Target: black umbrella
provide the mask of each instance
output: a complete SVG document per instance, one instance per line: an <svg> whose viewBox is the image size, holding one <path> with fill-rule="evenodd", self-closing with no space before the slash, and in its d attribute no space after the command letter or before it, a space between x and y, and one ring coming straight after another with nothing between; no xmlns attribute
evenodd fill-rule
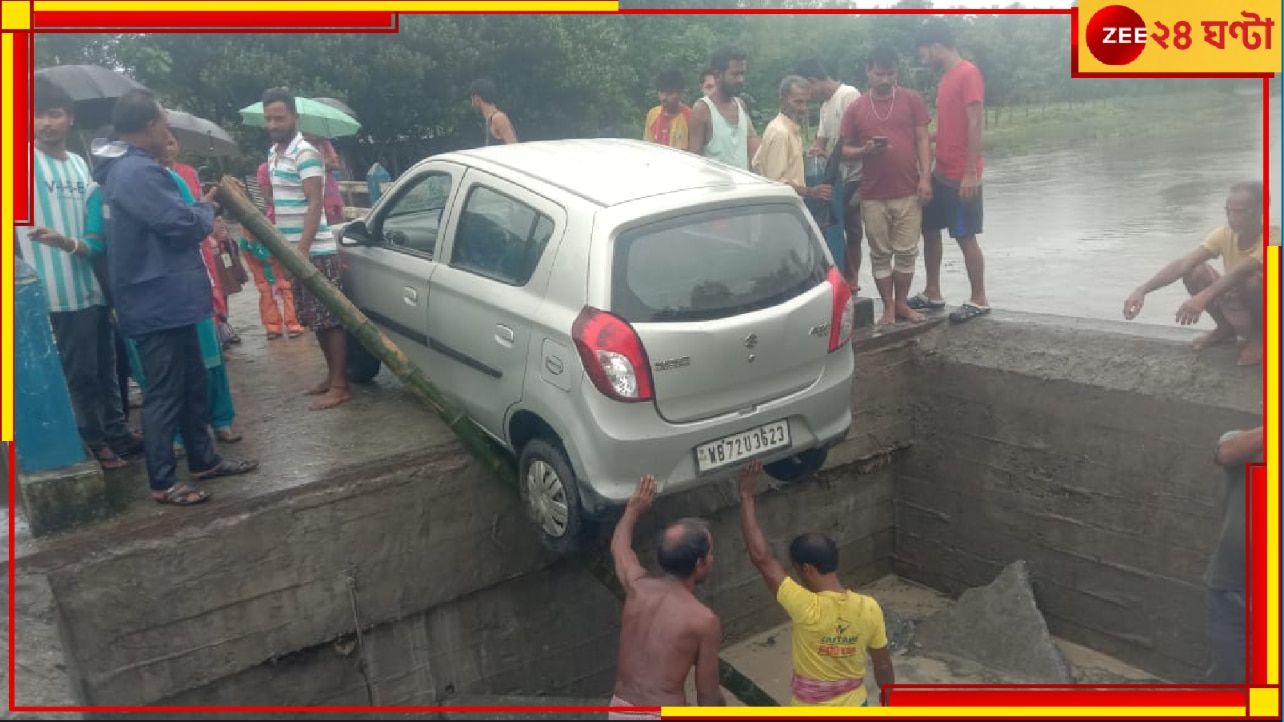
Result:
<svg viewBox="0 0 1284 722"><path fill-rule="evenodd" d="M77 123L80 127L96 127L111 122L111 113L116 100L131 90L144 89L142 85L122 74L99 66L87 65L61 65L37 70L34 76L46 78L67 93L75 103L75 112Z"/></svg>
<svg viewBox="0 0 1284 722"><path fill-rule="evenodd" d="M224 129L210 121L185 112L168 109L167 113L170 129L178 142L182 151L194 154L219 157L237 155L240 151L237 144Z"/></svg>

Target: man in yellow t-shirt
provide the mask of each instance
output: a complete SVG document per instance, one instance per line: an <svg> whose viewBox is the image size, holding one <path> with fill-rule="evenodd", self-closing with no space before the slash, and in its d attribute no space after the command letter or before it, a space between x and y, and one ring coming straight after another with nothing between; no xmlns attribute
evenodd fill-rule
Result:
<svg viewBox="0 0 1284 722"><path fill-rule="evenodd" d="M1126 299L1123 313L1126 320L1137 318L1147 294L1182 279L1190 297L1177 311L1176 318L1181 325L1195 324L1206 309L1217 325L1215 330L1196 339L1193 348L1200 350L1217 344L1234 343L1239 336L1247 341L1238 359L1240 366L1255 365L1262 362L1264 244L1268 235L1271 246L1280 243L1280 228L1273 226L1263 233L1264 186L1260 180L1233 184L1226 200L1227 224L1211 232L1200 245L1184 256L1168 264ZM1209 262L1222 258L1223 273L1219 273Z"/></svg>
<svg viewBox="0 0 1284 722"><path fill-rule="evenodd" d="M741 525L750 557L770 589L792 620L792 706L860 707L869 704L864 684L866 651L873 661L874 675L880 689L894 683L894 671L889 652L883 613L876 599L845 589L837 577L838 551L834 541L820 534L804 534L795 538L790 545L790 555L795 571L804 582L801 586L787 575L782 565L773 557L757 521L754 506L756 484L762 465L755 460L740 477Z"/></svg>

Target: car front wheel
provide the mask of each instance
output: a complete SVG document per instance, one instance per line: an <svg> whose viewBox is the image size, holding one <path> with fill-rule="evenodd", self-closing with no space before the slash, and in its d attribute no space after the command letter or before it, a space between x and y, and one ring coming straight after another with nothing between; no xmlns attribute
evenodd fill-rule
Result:
<svg viewBox="0 0 1284 722"><path fill-rule="evenodd" d="M576 479L567 456L560 446L543 438L534 438L523 447L519 462L519 483L522 500L528 517L533 523L545 546L558 555L567 555L578 551L588 531L588 524L583 513Z"/></svg>

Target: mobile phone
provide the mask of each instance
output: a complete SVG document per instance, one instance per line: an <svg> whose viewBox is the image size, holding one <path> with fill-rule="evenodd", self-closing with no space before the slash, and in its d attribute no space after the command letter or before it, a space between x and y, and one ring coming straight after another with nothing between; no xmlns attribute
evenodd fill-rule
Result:
<svg viewBox="0 0 1284 722"><path fill-rule="evenodd" d="M885 136L876 136L872 138L876 145L887 145L889 139Z"/></svg>

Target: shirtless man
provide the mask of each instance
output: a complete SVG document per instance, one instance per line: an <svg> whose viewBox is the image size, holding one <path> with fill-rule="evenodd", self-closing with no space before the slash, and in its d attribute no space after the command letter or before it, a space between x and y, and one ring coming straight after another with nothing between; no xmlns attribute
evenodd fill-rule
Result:
<svg viewBox="0 0 1284 722"><path fill-rule="evenodd" d="M470 103L483 117L485 128L483 145L488 146L492 144L513 144L518 142L514 127L507 114L496 107L497 92L494 82L484 77L473 82L470 87Z"/></svg>
<svg viewBox="0 0 1284 722"><path fill-rule="evenodd" d="M716 82L713 92L701 98L693 105L690 121L688 151L711 158L744 170L750 170L750 163L757 152L760 142L747 108L739 96L744 88L748 57L743 51L725 47L714 54L709 66L716 75Z"/></svg>
<svg viewBox="0 0 1284 722"><path fill-rule="evenodd" d="M1182 325L1193 325L1206 310L1217 325L1214 330L1197 338L1193 345L1196 351L1216 345L1234 343L1238 335L1247 341L1238 358L1238 365L1249 366L1261 363L1263 355L1263 263L1265 243L1279 244L1280 228L1272 226L1264 232L1263 223L1264 185L1259 181L1247 181L1232 185L1225 202L1227 224L1214 230L1193 250L1170 263L1126 298L1123 313L1126 320L1134 320L1142 309L1146 295L1181 280L1190 296L1178 309L1175 319ZM1219 273L1209 262L1221 257L1224 273Z"/></svg>
<svg viewBox="0 0 1284 722"><path fill-rule="evenodd" d="M656 555L664 576L650 577L631 546L637 518L649 508L658 492L654 476L645 476L639 482L613 535L611 548L616 574L625 592L617 675L611 707L686 706L685 683L692 666L696 671L697 704L701 706L725 706L719 680L720 623L718 617L693 595L694 586L707 579L713 564L712 537L704 521L683 518L665 529ZM654 712L611 712L607 719L660 719L658 709Z"/></svg>

